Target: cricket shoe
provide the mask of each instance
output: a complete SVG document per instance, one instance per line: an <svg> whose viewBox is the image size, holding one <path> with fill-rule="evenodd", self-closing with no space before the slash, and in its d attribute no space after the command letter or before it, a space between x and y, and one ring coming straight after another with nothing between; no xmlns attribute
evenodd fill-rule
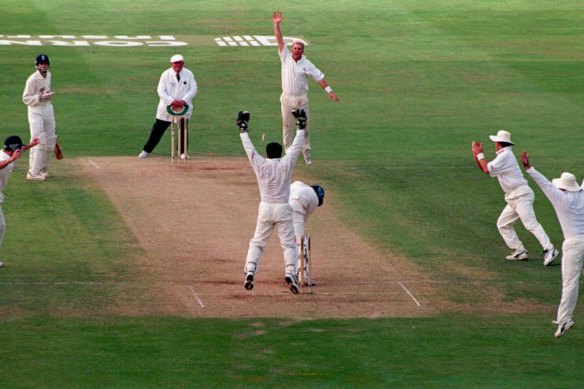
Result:
<svg viewBox="0 0 584 389"><path fill-rule="evenodd" d="M516 261L520 261L527 260L528 258L528 251L524 249L525 250L517 250L510 255L506 256L506 259L509 260Z"/></svg>
<svg viewBox="0 0 584 389"><path fill-rule="evenodd" d="M180 154L180 160L187 160L188 158L188 157L185 153L181 153L183 154Z"/></svg>
<svg viewBox="0 0 584 389"><path fill-rule="evenodd" d="M37 175L33 175L29 172L30 173L27 173L26 179L32 181L44 181L46 180L46 176L44 176L41 174Z"/></svg>
<svg viewBox="0 0 584 389"><path fill-rule="evenodd" d="M294 294L298 294L299 290L297 278L295 275L291 274L286 274L285 279L285 280L289 287L291 292Z"/></svg>
<svg viewBox="0 0 584 389"><path fill-rule="evenodd" d="M569 320L565 322L560 324L559 325L556 332L555 333L555 337L558 338L565 334L568 330L572 328L574 325L575 324L573 320Z"/></svg>
<svg viewBox="0 0 584 389"><path fill-rule="evenodd" d="M554 262L554 261L557 257L559 255L559 251L552 247L551 249L545 250L544 251L544 261L542 265L547 266Z"/></svg>
<svg viewBox="0 0 584 389"><path fill-rule="evenodd" d="M145 158L149 157L151 153L145 151L141 151L141 152L138 157L141 158Z"/></svg>
<svg viewBox="0 0 584 389"><path fill-rule="evenodd" d="M254 274L252 273L248 273L246 276L245 283L244 281L244 286L246 290L252 290L254 286L253 282L254 278Z"/></svg>

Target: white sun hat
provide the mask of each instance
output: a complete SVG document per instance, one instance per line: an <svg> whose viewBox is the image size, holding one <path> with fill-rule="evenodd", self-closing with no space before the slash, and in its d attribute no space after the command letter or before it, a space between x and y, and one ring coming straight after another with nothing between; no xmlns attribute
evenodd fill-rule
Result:
<svg viewBox="0 0 584 389"><path fill-rule="evenodd" d="M184 62L184 60L183 56L179 54L175 54L170 58L170 62L172 63L179 62Z"/></svg>
<svg viewBox="0 0 584 389"><path fill-rule="evenodd" d="M559 189L562 189L571 192L576 192L582 189L577 183L576 178L572 173L567 172L563 172L560 177L561 178L556 178L552 180L553 185Z"/></svg>
<svg viewBox="0 0 584 389"><path fill-rule="evenodd" d="M491 141L495 142L499 142L508 143L514 145L514 144L511 140L511 134L508 132L503 130L499 130L496 135L490 135L489 137Z"/></svg>

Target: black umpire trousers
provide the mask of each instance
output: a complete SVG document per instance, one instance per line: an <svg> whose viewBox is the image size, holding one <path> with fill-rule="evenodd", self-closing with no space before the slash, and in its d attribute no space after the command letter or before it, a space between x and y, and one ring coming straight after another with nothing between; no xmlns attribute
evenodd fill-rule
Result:
<svg viewBox="0 0 584 389"><path fill-rule="evenodd" d="M149 139L148 137L147 143L143 146L143 150L151 154L160 141L165 132L171 124L171 122L156 119L151 129ZM185 137L181 135L181 143L179 146L179 154L183 154L185 147ZM185 129L184 125L188 125L188 119L182 117L180 127ZM188 143L188 136L187 141Z"/></svg>

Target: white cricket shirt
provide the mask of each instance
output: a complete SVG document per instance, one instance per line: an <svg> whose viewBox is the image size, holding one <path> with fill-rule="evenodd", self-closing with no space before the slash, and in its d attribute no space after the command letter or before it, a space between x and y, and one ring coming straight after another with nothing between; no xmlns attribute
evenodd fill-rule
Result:
<svg viewBox="0 0 584 389"><path fill-rule="evenodd" d="M26 82L24 91L22 99L24 103L29 107L40 107L44 106L51 105L51 101L49 100L42 102L40 100L40 94L45 91L51 91L51 80L52 76L49 70L47 73L46 78L41 75L37 70L34 73L30 75Z"/></svg>
<svg viewBox="0 0 584 389"><path fill-rule="evenodd" d="M13 169L14 165L14 163L10 163L2 169L0 169L0 203L2 203L4 199L4 196L2 192L4 188L7 184L9 176L11 173ZM10 160L11 157L3 150L0 150L0 161L3 161Z"/></svg>
<svg viewBox="0 0 584 389"><path fill-rule="evenodd" d="M487 165L490 176L498 178L501 187L505 194L509 194L511 192L522 186L528 186L528 183L522 173L518 163L512 151L512 147L508 146L498 151L496 158ZM532 190L526 188L528 192Z"/></svg>
<svg viewBox="0 0 584 389"><path fill-rule="evenodd" d="M282 65L281 68L282 90L285 95L299 96L307 94L309 88L308 87L307 76L311 76L316 82L320 81L326 76L317 68L303 55L298 62L294 61L291 53L288 48L285 46L279 54Z"/></svg>
<svg viewBox="0 0 584 389"><path fill-rule="evenodd" d="M290 198L289 202L295 212L298 212L304 215L304 221L306 222L310 216L318 206L319 202L317 194L312 187L300 181L295 181L290 187Z"/></svg>
<svg viewBox="0 0 584 389"><path fill-rule="evenodd" d="M290 194L291 174L300 154L305 135L305 130L298 130L295 137L292 145L288 149L285 156L281 158L268 159L261 156L256 150L251 141L247 132L241 133L240 136L244 148L256 176L259 188L261 201L267 203L288 203Z"/></svg>
<svg viewBox="0 0 584 389"><path fill-rule="evenodd" d="M557 188L544 176L532 167L526 171L539 186L550 201L555 210L565 239L572 238L584 238L584 189L577 192L562 191Z"/></svg>

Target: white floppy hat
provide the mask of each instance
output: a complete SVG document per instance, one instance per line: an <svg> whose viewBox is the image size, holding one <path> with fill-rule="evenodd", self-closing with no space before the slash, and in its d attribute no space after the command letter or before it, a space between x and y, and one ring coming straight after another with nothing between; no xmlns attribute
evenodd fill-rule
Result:
<svg viewBox="0 0 584 389"><path fill-rule="evenodd" d="M508 131L501 130L497 132L497 135L490 135L489 137L491 141L495 142L499 142L508 143L514 145L514 144L511 140L511 135Z"/></svg>
<svg viewBox="0 0 584 389"><path fill-rule="evenodd" d="M559 189L562 189L571 192L576 192L582 189L576 182L576 177L571 173L567 172L563 172L560 177L552 180L553 185Z"/></svg>
<svg viewBox="0 0 584 389"><path fill-rule="evenodd" d="M182 55L178 54L174 55L170 58L170 63L180 62L184 62L184 59Z"/></svg>

